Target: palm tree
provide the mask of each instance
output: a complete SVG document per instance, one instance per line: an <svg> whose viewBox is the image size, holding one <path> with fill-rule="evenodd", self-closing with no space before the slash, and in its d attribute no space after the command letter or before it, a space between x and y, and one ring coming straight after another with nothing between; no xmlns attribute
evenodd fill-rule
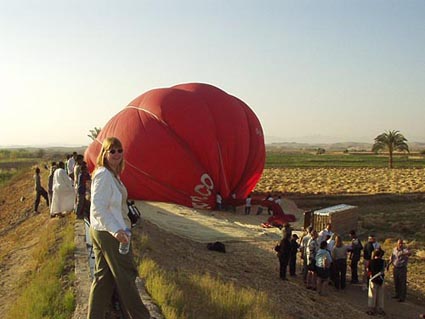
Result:
<svg viewBox="0 0 425 319"><path fill-rule="evenodd" d="M101 130L101 128L95 127L93 128L95 129L89 130L90 132L89 136L88 134L87 136L93 140L95 140L100 132Z"/></svg>
<svg viewBox="0 0 425 319"><path fill-rule="evenodd" d="M393 168L393 152L397 150L398 151L405 151L410 152L407 144L407 140L399 131L395 130L389 130L377 136L373 145L372 150L373 152L377 153L378 151L387 149L389 154L389 168Z"/></svg>

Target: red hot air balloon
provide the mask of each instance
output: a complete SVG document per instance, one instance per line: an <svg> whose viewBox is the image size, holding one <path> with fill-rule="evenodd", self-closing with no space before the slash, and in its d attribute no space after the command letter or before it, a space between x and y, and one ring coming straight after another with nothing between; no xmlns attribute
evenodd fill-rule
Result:
<svg viewBox="0 0 425 319"><path fill-rule="evenodd" d="M211 85L198 83L191 83L148 91L135 99L104 126L97 138L86 150L85 157L91 171L94 167L103 141L106 137L114 136L120 139L124 147L126 165L121 177L128 190L130 199L170 202L201 209L211 209L215 207L215 196L219 191L225 200L235 193L238 199L245 198L252 190L260 178L264 167L265 157L265 149L263 131L258 118L246 104L237 98Z"/></svg>

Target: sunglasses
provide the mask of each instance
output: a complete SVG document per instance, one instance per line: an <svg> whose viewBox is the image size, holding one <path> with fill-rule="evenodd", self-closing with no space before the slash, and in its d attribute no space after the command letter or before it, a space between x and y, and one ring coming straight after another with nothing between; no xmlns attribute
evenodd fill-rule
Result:
<svg viewBox="0 0 425 319"><path fill-rule="evenodd" d="M115 154L117 151L119 154L123 153L123 149L116 149L118 150L114 149L112 149L107 151L111 154Z"/></svg>

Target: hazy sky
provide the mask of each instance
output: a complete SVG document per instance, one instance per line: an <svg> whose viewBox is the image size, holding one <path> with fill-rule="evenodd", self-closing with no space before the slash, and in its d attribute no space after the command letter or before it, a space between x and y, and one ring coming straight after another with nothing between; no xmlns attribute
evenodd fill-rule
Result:
<svg viewBox="0 0 425 319"><path fill-rule="evenodd" d="M61 0L41 1L0 0L0 145L21 144L85 145L89 143L88 132L94 127L101 127L132 100L147 90L189 82L205 82L216 86L246 102L260 118L266 136L276 136L288 141L316 140L361 141L371 142L379 133L389 129L399 129L409 141L425 142L425 1L417 0L287 1L216 0L88 1Z"/></svg>

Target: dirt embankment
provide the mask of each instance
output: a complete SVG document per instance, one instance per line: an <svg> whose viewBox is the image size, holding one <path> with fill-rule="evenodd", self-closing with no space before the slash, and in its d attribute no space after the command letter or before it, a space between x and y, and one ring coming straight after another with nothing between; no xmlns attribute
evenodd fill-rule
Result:
<svg viewBox="0 0 425 319"><path fill-rule="evenodd" d="M0 311L1 317L7 313L7 309L11 306L16 298L21 286L24 286L28 279L27 274L34 269L34 260L33 256L40 241L40 235L48 223L57 221L49 219L47 207L44 201L40 204L40 209L41 214L33 215L33 204L34 200L32 170L28 170L16 176L9 182L0 188Z"/></svg>

